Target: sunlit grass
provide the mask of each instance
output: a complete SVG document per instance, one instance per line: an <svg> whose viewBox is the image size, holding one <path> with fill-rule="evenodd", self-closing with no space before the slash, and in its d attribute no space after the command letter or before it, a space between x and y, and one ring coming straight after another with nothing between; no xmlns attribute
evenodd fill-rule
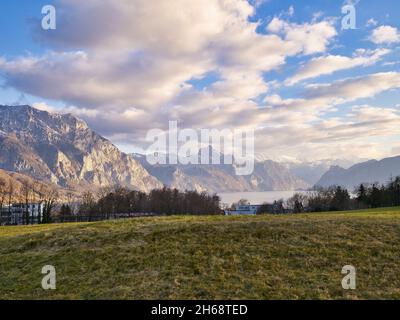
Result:
<svg viewBox="0 0 400 320"><path fill-rule="evenodd" d="M387 208L374 210L294 215L242 217L204 216L198 217L191 216L144 218L105 222L13 227L0 227L0 298L5 299L284 299L341 299L400 298L400 208ZM57 272L57 290L45 292L41 287L41 269L45 264L55 265ZM344 291L341 286L341 268L349 263L357 268L357 290Z"/></svg>

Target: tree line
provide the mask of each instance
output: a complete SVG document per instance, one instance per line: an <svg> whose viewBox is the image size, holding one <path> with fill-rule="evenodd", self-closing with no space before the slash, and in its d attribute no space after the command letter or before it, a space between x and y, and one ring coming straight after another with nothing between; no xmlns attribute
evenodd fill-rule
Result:
<svg viewBox="0 0 400 320"><path fill-rule="evenodd" d="M317 212L334 211L342 211L362 209L400 206L400 176L395 178L391 178L387 184L360 184L353 192L353 198L350 193L346 188L339 186L334 186L327 188L318 187L306 193L297 193L286 201L281 200L273 202L272 204L264 204L258 209L258 214L271 213L275 214L288 213Z"/></svg>
<svg viewBox="0 0 400 320"><path fill-rule="evenodd" d="M215 194L210 196L207 192L188 191L182 192L176 189L164 188L160 189L156 189L146 193L121 187L116 187L111 190L108 188L102 188L96 195L91 192L84 192L76 214L79 221L83 221L78 217L85 217L85 220L90 221L109 219L120 217L129 216L130 214L143 215L149 214L154 215L213 215L222 214L220 207L220 198ZM62 205L60 212L60 219L63 221L68 221L75 215L69 205Z"/></svg>
<svg viewBox="0 0 400 320"><path fill-rule="evenodd" d="M85 191L79 199L69 194L68 201L61 200L58 191L51 186L27 180L17 182L11 178L8 180L0 177L0 224L10 217L13 204L18 203L24 205L25 209L21 223L24 224L79 221L93 221L144 215L214 215L223 214L220 205L220 198L215 194L211 195L205 192L189 191L181 191L169 188L156 189L146 193L121 187L107 188L101 188L95 193ZM297 193L286 201L280 200L270 204L266 203L259 208L258 214L270 213L274 214L311 212L338 211L395 206L400 206L400 177L396 177L385 184L362 184L355 189L352 196L346 188L338 186L327 188L316 188L306 193ZM28 204L39 203L43 204L43 210L35 221L28 209Z"/></svg>
<svg viewBox="0 0 400 320"><path fill-rule="evenodd" d="M6 180L0 177L0 215L0 224L7 224L7 220L12 216L12 206L16 204L23 206L25 211L19 224L84 221L93 221L144 215L215 215L223 213L220 208L220 198L215 194L210 196L207 192L187 191L183 192L168 188L156 189L146 193L117 186L100 188L95 192L86 191L80 196L70 194L62 197L54 188L42 184L30 182L29 180L16 182L12 179ZM32 203L39 203L43 204L43 210L38 217L34 218L27 208Z"/></svg>

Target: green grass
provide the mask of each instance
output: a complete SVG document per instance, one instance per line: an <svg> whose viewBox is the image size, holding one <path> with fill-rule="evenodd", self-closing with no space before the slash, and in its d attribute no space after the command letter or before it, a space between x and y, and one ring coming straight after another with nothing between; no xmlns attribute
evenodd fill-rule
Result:
<svg viewBox="0 0 400 320"><path fill-rule="evenodd" d="M172 217L144 218L107 222L18 227L0 227L0 299L373 299L400 299L400 208L382 209L350 212L275 216L237 217ZM48 264L55 265L57 272L57 290L46 291L41 288L41 267ZM343 290L341 286L341 268L349 263L357 268L357 290Z"/></svg>

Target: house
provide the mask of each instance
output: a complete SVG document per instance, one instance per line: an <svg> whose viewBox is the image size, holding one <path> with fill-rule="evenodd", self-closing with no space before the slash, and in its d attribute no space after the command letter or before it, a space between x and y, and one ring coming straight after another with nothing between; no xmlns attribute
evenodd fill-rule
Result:
<svg viewBox="0 0 400 320"><path fill-rule="evenodd" d="M236 205L236 206L235 210L229 210L231 209L224 210L226 216L227 215L256 215L258 210L261 206L262 205L252 205L248 204L250 205Z"/></svg>
<svg viewBox="0 0 400 320"><path fill-rule="evenodd" d="M0 225L10 225L33 224L38 224L43 216L44 203L30 203L28 204L16 203L9 206L3 206L0 212Z"/></svg>

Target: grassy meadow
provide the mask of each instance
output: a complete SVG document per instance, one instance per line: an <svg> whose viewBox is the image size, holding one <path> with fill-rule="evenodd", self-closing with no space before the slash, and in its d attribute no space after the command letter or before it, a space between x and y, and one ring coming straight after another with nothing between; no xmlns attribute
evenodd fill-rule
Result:
<svg viewBox="0 0 400 320"><path fill-rule="evenodd" d="M245 217L203 216L181 216L146 218L90 223L81 223L9 227L0 227L0 299L376 299L400 299L400 208L389 208L363 211L274 216L270 215ZM54 265L57 272L57 289L46 291L41 288L41 270L44 265ZM357 290L342 290L342 266L349 264L357 268Z"/></svg>

